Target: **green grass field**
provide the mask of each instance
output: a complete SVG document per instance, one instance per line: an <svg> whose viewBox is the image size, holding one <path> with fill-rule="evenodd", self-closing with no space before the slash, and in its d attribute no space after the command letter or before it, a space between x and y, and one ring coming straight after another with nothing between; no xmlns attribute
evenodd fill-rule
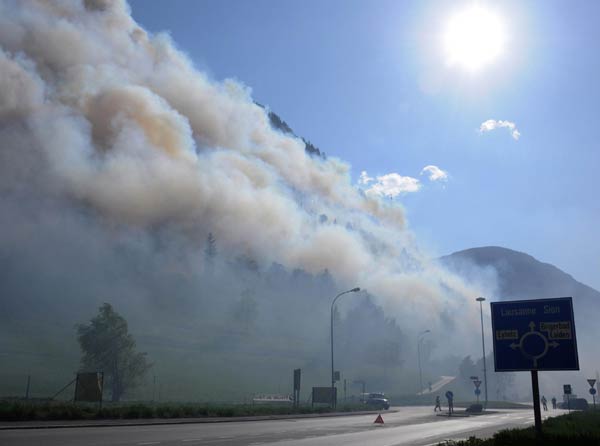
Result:
<svg viewBox="0 0 600 446"><path fill-rule="evenodd" d="M151 418L227 417L258 416L321 413L333 412L328 406L318 406L302 405L297 408L289 405L214 404L172 403L157 404L147 403L123 404L106 404L101 408L96 404L41 401L35 402L13 401L2 401L0 405L0 420L7 421L52 420L128 419ZM369 410L363 404L342 404L335 410L346 412Z"/></svg>
<svg viewBox="0 0 600 446"><path fill-rule="evenodd" d="M600 411L589 410L581 412L575 412L557 417L550 418L543 422L543 435L541 439L536 439L534 428L504 430L499 432L489 439L484 440L472 437L465 441L439 443L444 446L523 446L532 445L555 446L591 446L600 445Z"/></svg>

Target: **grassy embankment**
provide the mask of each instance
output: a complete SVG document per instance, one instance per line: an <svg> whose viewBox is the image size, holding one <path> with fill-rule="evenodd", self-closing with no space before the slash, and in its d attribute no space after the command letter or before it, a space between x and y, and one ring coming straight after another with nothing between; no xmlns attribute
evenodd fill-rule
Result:
<svg viewBox="0 0 600 446"><path fill-rule="evenodd" d="M464 441L440 443L445 446L525 446L530 445L557 446L589 446L600 445L600 411L588 410L590 411L577 412L547 419L543 424L543 438L537 441L535 437L534 428L504 430L499 432L489 439L484 440L472 437Z"/></svg>
<svg viewBox="0 0 600 446"><path fill-rule="evenodd" d="M393 395L389 397L393 406L428 406L434 407L435 395ZM531 405L507 401L488 401L488 409L518 409L531 408ZM474 401L463 401L457 400L453 403L455 408L466 408L478 402ZM442 391L440 395L443 408L447 408L447 401Z"/></svg>
<svg viewBox="0 0 600 446"><path fill-rule="evenodd" d="M77 404L69 402L44 402L2 401L0 405L0 420L7 421L50 420L77 420L112 419L167 418L218 417L260 416L298 414L323 413L332 412L331 408L324 406L316 407L305 405L295 408L290 405L255 405L172 403L164 403L156 404L148 403L106 404L101 408L96 404ZM339 405L336 411L351 412L369 410L365 405L359 404Z"/></svg>

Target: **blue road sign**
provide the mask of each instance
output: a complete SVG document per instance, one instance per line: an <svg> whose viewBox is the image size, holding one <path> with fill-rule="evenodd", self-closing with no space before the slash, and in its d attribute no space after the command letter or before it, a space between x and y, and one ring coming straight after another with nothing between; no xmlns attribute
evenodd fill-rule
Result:
<svg viewBox="0 0 600 446"><path fill-rule="evenodd" d="M495 371L560 370L579 370L574 318L571 296L562 298L496 302L491 303L491 308Z"/></svg>
<svg viewBox="0 0 600 446"><path fill-rule="evenodd" d="M478 388L477 387L474 391L475 395L479 396L481 394L481 390Z"/></svg>
<svg viewBox="0 0 600 446"><path fill-rule="evenodd" d="M596 390L595 388L591 388L590 387L589 392L591 395L595 395L596 394Z"/></svg>

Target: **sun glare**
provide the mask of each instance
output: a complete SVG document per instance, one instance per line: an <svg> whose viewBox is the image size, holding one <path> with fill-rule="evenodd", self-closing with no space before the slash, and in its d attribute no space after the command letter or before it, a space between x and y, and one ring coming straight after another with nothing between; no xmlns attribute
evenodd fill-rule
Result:
<svg viewBox="0 0 600 446"><path fill-rule="evenodd" d="M447 60L450 65L457 65L471 72L476 72L495 60L503 52L506 36L502 21L496 14L479 6L473 6L456 14L449 19L443 38Z"/></svg>

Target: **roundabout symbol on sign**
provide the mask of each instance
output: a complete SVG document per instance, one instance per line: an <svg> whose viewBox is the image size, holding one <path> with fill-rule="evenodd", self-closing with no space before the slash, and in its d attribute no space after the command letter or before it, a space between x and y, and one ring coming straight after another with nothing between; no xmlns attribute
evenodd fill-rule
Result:
<svg viewBox="0 0 600 446"><path fill-rule="evenodd" d="M537 361L546 355L550 347L556 348L560 345L555 341L549 342L548 338L540 332L535 330L536 326L532 320L529 324L530 331L525 333L519 340L519 343L513 343L509 346L514 350L519 349L524 356L531 359L533 362L533 367L537 369Z"/></svg>

